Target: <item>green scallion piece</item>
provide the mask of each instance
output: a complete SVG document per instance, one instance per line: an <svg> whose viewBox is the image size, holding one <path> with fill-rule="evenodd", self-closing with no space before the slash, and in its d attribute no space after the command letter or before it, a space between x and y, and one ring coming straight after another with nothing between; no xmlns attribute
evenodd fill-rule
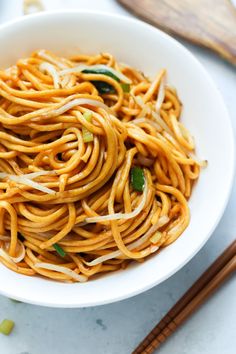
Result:
<svg viewBox="0 0 236 354"><path fill-rule="evenodd" d="M145 178L143 169L139 167L133 167L131 170L131 184L134 190L141 192L143 191L145 182Z"/></svg>
<svg viewBox="0 0 236 354"><path fill-rule="evenodd" d="M15 323L11 320L7 319L5 319L1 322L0 327L0 333L4 334L5 335L9 335L11 332L13 328Z"/></svg>
<svg viewBox="0 0 236 354"><path fill-rule="evenodd" d="M111 94L116 92L112 85L111 85L106 82L93 80L94 81L91 81L95 87L96 87L100 94ZM82 72L82 73L93 74L105 75L110 77L117 81L118 82L120 82L120 80L118 77L108 70L104 69L106 68L93 69L95 68L90 68L88 69L84 69Z"/></svg>
<svg viewBox="0 0 236 354"><path fill-rule="evenodd" d="M125 83L121 83L121 86L124 93L129 93L130 91L130 84Z"/></svg>
<svg viewBox="0 0 236 354"><path fill-rule="evenodd" d="M109 84L105 82L99 81L92 81L93 84L97 89L100 94L114 94L116 92L114 88Z"/></svg>
<svg viewBox="0 0 236 354"><path fill-rule="evenodd" d="M86 127L82 127L82 134L83 140L85 143L92 142L94 138L93 135L93 133L89 131ZM92 113L90 112L85 112L83 115L84 118L89 122L93 121L92 120Z"/></svg>
<svg viewBox="0 0 236 354"><path fill-rule="evenodd" d="M64 258L66 255L66 253L56 242L53 246L56 251L58 254L60 256Z"/></svg>
<svg viewBox="0 0 236 354"><path fill-rule="evenodd" d="M83 113L83 116L86 121L91 122L92 120L92 113L88 111L87 111Z"/></svg>
<svg viewBox="0 0 236 354"><path fill-rule="evenodd" d="M87 130L84 129L87 129L83 127L82 130L83 141L86 143L92 142L93 140L93 134Z"/></svg>

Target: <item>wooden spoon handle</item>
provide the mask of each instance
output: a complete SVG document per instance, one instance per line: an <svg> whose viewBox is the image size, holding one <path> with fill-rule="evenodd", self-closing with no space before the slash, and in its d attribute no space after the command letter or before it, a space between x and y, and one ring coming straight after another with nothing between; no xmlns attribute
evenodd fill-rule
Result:
<svg viewBox="0 0 236 354"><path fill-rule="evenodd" d="M212 50L228 61L232 64L236 65L236 11L229 0L117 0L128 9L146 21L164 30L164 31L178 35L191 42L208 48Z"/></svg>

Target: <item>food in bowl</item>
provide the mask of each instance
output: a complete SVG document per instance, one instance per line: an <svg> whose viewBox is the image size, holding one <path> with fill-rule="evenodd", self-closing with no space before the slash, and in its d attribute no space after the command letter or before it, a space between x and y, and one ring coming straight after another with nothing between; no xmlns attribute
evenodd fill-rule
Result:
<svg viewBox="0 0 236 354"><path fill-rule="evenodd" d="M144 74L132 67L117 62L113 55L108 53L89 55L80 54L67 59L45 50L37 50L29 57L17 61L16 65L0 72L0 120L1 124L0 163L0 259L3 264L15 272L27 275L38 275L56 280L84 282L99 273L110 272L126 267L132 260L141 261L176 240L189 224L190 216L188 202L194 183L199 176L200 168L206 163L198 161L194 154L194 141L184 125L180 122L181 104L175 89L166 84L166 69L161 69L153 80L148 79Z"/></svg>

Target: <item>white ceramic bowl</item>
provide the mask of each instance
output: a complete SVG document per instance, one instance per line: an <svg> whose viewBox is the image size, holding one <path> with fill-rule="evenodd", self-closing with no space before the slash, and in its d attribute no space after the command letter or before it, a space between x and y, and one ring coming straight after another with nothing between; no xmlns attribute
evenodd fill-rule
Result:
<svg viewBox="0 0 236 354"><path fill-rule="evenodd" d="M209 163L208 167L203 171L190 199L191 217L191 223L182 236L174 243L142 264L135 264L124 271L120 271L83 284L63 284L34 277L28 277L17 274L0 265L0 292L7 296L31 303L48 306L63 307L79 307L90 306L108 303L120 300L142 292L158 284L169 277L189 261L204 244L210 236L221 217L229 197L233 179L234 163L234 151L233 136L229 118L221 97L207 73L191 53L175 40L158 30L142 22L124 17L100 13L72 11L64 11L28 16L11 22L0 27L0 46L1 50L0 63L1 68L15 63L17 59L28 55L31 51L41 48L49 49L64 56L77 53L81 51L85 53L110 52L116 56L118 60L140 69L147 74L154 75L160 68L165 67L168 71L168 81L176 87L184 106L182 119L196 139L197 153L200 157L208 159Z"/></svg>

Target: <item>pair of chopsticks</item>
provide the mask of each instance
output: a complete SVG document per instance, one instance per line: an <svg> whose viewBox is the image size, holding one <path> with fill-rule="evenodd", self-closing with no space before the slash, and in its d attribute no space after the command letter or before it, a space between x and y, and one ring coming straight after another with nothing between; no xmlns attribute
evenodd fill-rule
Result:
<svg viewBox="0 0 236 354"><path fill-rule="evenodd" d="M217 289L236 269L236 239L215 261L192 286L171 309L165 316L144 339L132 353L133 354L151 354L186 320L188 319L193 312L197 310L198 307L206 301L208 297L214 293Z"/></svg>

